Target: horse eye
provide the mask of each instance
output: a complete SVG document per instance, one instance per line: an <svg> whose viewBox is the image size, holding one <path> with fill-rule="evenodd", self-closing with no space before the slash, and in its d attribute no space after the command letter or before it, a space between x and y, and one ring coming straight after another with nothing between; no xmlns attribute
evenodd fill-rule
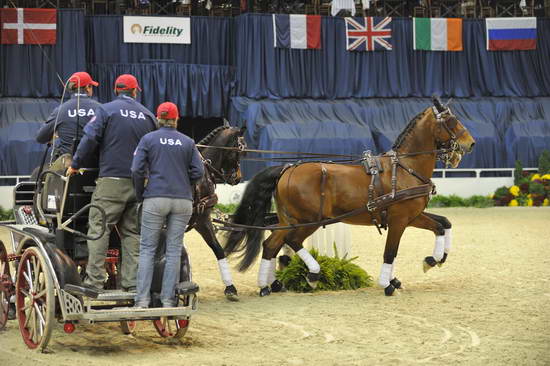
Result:
<svg viewBox="0 0 550 366"><path fill-rule="evenodd" d="M456 126L458 122L456 118L452 117L448 119L446 123L447 123L447 125L450 129L454 129Z"/></svg>

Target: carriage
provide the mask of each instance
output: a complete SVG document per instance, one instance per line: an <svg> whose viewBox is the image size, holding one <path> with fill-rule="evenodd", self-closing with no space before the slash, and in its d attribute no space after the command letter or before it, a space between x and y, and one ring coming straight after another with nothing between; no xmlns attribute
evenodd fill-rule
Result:
<svg viewBox="0 0 550 366"><path fill-rule="evenodd" d="M28 348L44 350L47 346L56 323L62 323L65 333L73 333L77 324L103 322L119 322L123 333L128 334L134 332L136 321L150 320L161 337L181 338L186 334L192 314L197 310L199 288L192 280L189 258L184 248L181 261L180 282L176 289L178 301L177 307L162 309L159 297L164 266L163 238L157 252L151 292L152 308L133 308L135 292L128 292L121 289L118 273L120 258L120 243L116 226L112 228L105 266L108 277L103 291L94 290L82 284L87 258L86 240L99 238L105 233L107 223L103 209L90 203L99 169L82 169L80 174L67 178L60 172L44 171L36 181L21 182L14 189L14 222L0 224L2 228L7 229L11 243L0 242L0 329L4 327L9 317L10 307L14 307L22 338ZM96 238L87 236L88 213L92 207L102 216L103 230Z"/></svg>

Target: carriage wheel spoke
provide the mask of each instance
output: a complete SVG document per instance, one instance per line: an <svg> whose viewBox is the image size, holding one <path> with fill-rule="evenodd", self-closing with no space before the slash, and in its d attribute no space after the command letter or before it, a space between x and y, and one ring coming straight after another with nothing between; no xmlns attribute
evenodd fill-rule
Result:
<svg viewBox="0 0 550 366"><path fill-rule="evenodd" d="M33 314L33 310L32 303L29 302L22 311L23 310L25 317L25 319L24 328L28 328Z"/></svg>
<svg viewBox="0 0 550 366"><path fill-rule="evenodd" d="M42 299L42 296L43 298L46 294L46 289L43 289L43 290L36 294L35 297L36 298Z"/></svg>
<svg viewBox="0 0 550 366"><path fill-rule="evenodd" d="M28 318L30 321L29 327L30 333L30 337L29 337L34 343L34 341L36 334L36 315L35 317L34 312L33 310Z"/></svg>
<svg viewBox="0 0 550 366"><path fill-rule="evenodd" d="M24 289L19 290L22 292L25 297L30 297L30 296L29 292Z"/></svg>
<svg viewBox="0 0 550 366"><path fill-rule="evenodd" d="M45 325L45 321L42 313L39 307L38 308L38 304L35 303L34 305L36 312L36 313L38 316L38 323L40 332L40 336L42 336L44 332L43 330Z"/></svg>
<svg viewBox="0 0 550 366"><path fill-rule="evenodd" d="M33 290L33 286L32 277L30 275L30 268L28 273L24 271L23 273L23 277L24 276L30 291L32 292ZM28 262L27 263L28 265Z"/></svg>
<svg viewBox="0 0 550 366"><path fill-rule="evenodd" d="M35 270L34 287L35 292L39 291L40 282L41 274L41 266L40 262L34 266Z"/></svg>

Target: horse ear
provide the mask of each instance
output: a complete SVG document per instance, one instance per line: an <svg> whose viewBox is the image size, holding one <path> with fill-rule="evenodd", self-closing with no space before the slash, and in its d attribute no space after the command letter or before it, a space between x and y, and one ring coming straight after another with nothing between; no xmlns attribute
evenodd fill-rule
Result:
<svg viewBox="0 0 550 366"><path fill-rule="evenodd" d="M240 129L239 135L240 133L240 136L244 136L245 132L246 132L247 128L248 127L244 126Z"/></svg>
<svg viewBox="0 0 550 366"><path fill-rule="evenodd" d="M228 120L224 118L224 121L223 126L226 127L230 127L230 125Z"/></svg>
<svg viewBox="0 0 550 366"><path fill-rule="evenodd" d="M438 112L442 112L445 111L446 108L443 105L440 100L438 96L433 95L432 98L432 102L433 100L434 105L438 111Z"/></svg>

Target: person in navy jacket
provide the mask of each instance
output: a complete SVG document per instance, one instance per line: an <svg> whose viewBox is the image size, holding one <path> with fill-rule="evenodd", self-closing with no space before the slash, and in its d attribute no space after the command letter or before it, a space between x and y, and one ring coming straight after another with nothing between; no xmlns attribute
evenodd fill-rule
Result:
<svg viewBox="0 0 550 366"><path fill-rule="evenodd" d="M55 134L58 136L54 148L54 161L65 154L71 154L66 158L70 158L73 152L73 147L77 147L82 135L84 126L94 117L101 104L91 98L93 94L93 87L99 85L87 72L76 72L69 78L67 86L67 91L71 94L71 98L67 101L53 110L48 119L38 132L36 139L37 142L44 144L51 142ZM90 166L95 165L93 158L85 165ZM68 167L66 166L60 166L59 169ZM54 167L58 164L54 163Z"/></svg>
<svg viewBox="0 0 550 366"><path fill-rule="evenodd" d="M98 240L88 240L89 257L86 269L87 276L84 284L101 290L106 279L105 260L112 225L116 224L121 237L122 256L121 277L121 287L128 291L135 291L137 264L139 256L139 231L137 219L137 202L130 171L133 153L142 137L156 128L156 119L152 112L135 100L137 93L141 90L135 77L126 73L118 77L115 83L116 100L101 106L97 113L84 128L84 135L77 149L67 175L77 174L79 168L85 167L82 162L98 148L99 152L99 177L96 182L96 188L92 196L92 204L102 207L105 211L108 225L105 234ZM97 236L101 231L101 218L98 210L90 208L88 236Z"/></svg>
<svg viewBox="0 0 550 366"><path fill-rule="evenodd" d="M175 287L179 281L180 263L184 233L193 211L193 184L202 178L204 169L201 157L192 139L177 131L178 110L175 104L167 102L160 105L157 110L157 116L160 129L143 136L135 152L131 169L138 201L143 199L140 251L137 281L136 307L148 307L150 303L150 290L153 273L154 258L162 227L166 223L167 227L166 240L166 263L162 280L161 301L164 307L176 307ZM143 185L147 177L147 186Z"/></svg>

